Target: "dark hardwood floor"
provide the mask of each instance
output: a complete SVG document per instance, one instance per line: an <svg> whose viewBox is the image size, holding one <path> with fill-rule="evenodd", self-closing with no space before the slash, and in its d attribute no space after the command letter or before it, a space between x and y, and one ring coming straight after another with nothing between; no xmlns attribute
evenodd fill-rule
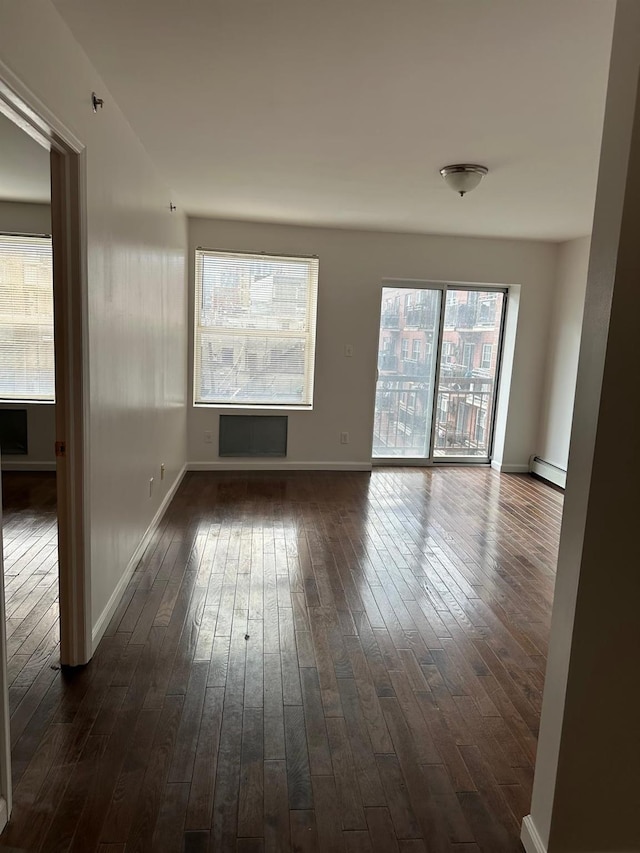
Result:
<svg viewBox="0 0 640 853"><path fill-rule="evenodd" d="M43 585L20 647L13 643L14 670L44 664L24 692L13 692L15 811L0 844L25 850L118 853L136 851L343 851L347 853L512 853L519 850L519 823L529 807L563 495L526 476L502 475L485 468L423 470L385 468L368 473L188 474L136 571L94 659L87 667L71 672L52 670L54 628L21 651L39 622L51 618L52 592ZM52 570L52 507L44 489L42 522L25 510L6 518L8 588L16 562L33 566L20 585L27 592ZM15 637L28 617L26 598L10 597L10 629ZM50 538L36 546L47 527Z"/></svg>
<svg viewBox="0 0 640 853"><path fill-rule="evenodd" d="M22 731L22 720L30 714L36 693L27 696L34 684L54 680L51 665L59 664L59 632L56 489L55 473L25 473L4 471L2 476L3 512L4 573L7 625L7 648L10 710L14 719L12 734L15 739Z"/></svg>

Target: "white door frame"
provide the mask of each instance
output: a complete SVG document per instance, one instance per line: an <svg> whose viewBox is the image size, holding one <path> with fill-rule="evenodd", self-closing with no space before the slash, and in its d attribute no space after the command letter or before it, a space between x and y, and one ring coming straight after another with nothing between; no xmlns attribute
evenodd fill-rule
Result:
<svg viewBox="0 0 640 853"><path fill-rule="evenodd" d="M92 655L88 493L88 375L85 147L11 71L0 61L0 111L51 152L52 230L54 253L54 328L56 403L56 456L59 570L60 642L61 664L73 666L86 663ZM0 725L0 797L4 797L9 815L11 804L10 775L10 755L6 748L8 731L4 597L0 597L2 650L0 656ZM88 96L87 108L92 109Z"/></svg>

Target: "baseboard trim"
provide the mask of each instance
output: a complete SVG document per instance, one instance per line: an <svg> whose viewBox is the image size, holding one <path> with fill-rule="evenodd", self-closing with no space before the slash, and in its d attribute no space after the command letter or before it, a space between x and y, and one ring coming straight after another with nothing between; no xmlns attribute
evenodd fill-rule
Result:
<svg viewBox="0 0 640 853"><path fill-rule="evenodd" d="M547 853L546 848L538 832L530 814L523 818L520 837L526 853Z"/></svg>
<svg viewBox="0 0 640 853"><path fill-rule="evenodd" d="M107 628L125 590L147 546L183 479L187 470L186 464L181 470L170 488L132 556L109 601L96 622L92 632L92 653L94 653Z"/></svg>
<svg viewBox="0 0 640 853"><path fill-rule="evenodd" d="M539 477L565 490L567 474L566 470L537 456L532 456L530 462L530 471Z"/></svg>
<svg viewBox="0 0 640 853"><path fill-rule="evenodd" d="M0 833L3 831L8 821L8 816L7 805L6 801L4 797L0 797Z"/></svg>
<svg viewBox="0 0 640 853"><path fill-rule="evenodd" d="M5 457L2 459L1 466L2 470L21 471L27 472L31 471L35 472L42 471L56 471L56 461L28 461L10 460Z"/></svg>
<svg viewBox="0 0 640 853"><path fill-rule="evenodd" d="M373 463L351 462L301 462L285 461L278 459L271 460L236 460L205 462L187 462L187 470L192 472L201 471L280 471L309 470L344 471L364 471L371 472Z"/></svg>
<svg viewBox="0 0 640 853"><path fill-rule="evenodd" d="M529 473L529 465L525 464L507 464L498 462L492 459L491 464L492 468L502 473Z"/></svg>

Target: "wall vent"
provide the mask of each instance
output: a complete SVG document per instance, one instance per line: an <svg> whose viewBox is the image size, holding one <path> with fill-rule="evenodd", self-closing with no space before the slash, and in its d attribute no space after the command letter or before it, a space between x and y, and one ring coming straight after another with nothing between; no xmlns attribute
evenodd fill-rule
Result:
<svg viewBox="0 0 640 853"><path fill-rule="evenodd" d="M287 453L287 438L288 416L255 415L220 415L219 442L219 457L285 457Z"/></svg>

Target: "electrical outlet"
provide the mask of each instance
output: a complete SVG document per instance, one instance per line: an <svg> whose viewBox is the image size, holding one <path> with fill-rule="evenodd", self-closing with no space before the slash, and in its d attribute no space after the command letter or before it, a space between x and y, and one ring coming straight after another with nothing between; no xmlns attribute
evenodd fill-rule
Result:
<svg viewBox="0 0 640 853"><path fill-rule="evenodd" d="M213 435L211 431L206 431L204 434L204 443L211 444L213 441Z"/></svg>
<svg viewBox="0 0 640 853"><path fill-rule="evenodd" d="M349 433L346 431L344 431L340 433L340 443L343 444L348 444L349 442Z"/></svg>
<svg viewBox="0 0 640 853"><path fill-rule="evenodd" d="M154 479L152 476L149 481L149 497L151 497L152 496L154 483Z"/></svg>
<svg viewBox="0 0 640 853"><path fill-rule="evenodd" d="M345 344L344 349L344 353L345 357L352 357L354 352L354 350L353 345L349 344Z"/></svg>
<svg viewBox="0 0 640 853"><path fill-rule="evenodd" d="M160 479L163 480L164 480L165 474L165 464L163 463L161 463L160 468Z"/></svg>

